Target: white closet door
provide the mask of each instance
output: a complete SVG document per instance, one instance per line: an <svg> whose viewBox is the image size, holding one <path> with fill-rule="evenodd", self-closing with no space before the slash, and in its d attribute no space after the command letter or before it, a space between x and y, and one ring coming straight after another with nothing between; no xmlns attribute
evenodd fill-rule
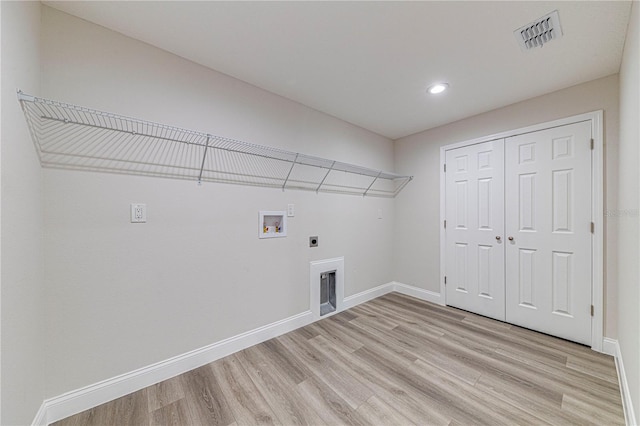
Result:
<svg viewBox="0 0 640 426"><path fill-rule="evenodd" d="M446 289L446 300L448 305L471 311L500 320L505 320L504 277L504 243L503 239L504 223L504 140L497 140L447 151L446 156L446 267L447 274Z"/></svg>
<svg viewBox="0 0 640 426"><path fill-rule="evenodd" d="M588 121L508 138L505 143L506 279L506 320L511 323L589 345L591 344L591 318L590 314L592 281L591 248L591 126Z"/></svg>

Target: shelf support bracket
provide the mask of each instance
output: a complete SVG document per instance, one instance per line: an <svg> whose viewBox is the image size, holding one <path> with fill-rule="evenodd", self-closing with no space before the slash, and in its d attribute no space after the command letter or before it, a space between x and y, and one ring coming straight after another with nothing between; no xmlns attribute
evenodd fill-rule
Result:
<svg viewBox="0 0 640 426"><path fill-rule="evenodd" d="M20 102L21 101L35 102L35 97L33 96L24 94L21 90L17 90L17 96Z"/></svg>
<svg viewBox="0 0 640 426"><path fill-rule="evenodd" d="M329 174L333 169L333 168L335 165L336 161L333 161L332 165L331 166L316 189L316 194L318 193L321 187L324 183Z"/></svg>
<svg viewBox="0 0 640 426"><path fill-rule="evenodd" d="M282 190L284 193L286 184L287 183L290 176L294 167L296 164L299 154L297 152L294 160L286 177L282 186Z"/></svg>
<svg viewBox="0 0 640 426"><path fill-rule="evenodd" d="M371 183L367 188L362 195L364 197L373 185L377 180L381 174L382 172L381 170L376 177L375 177Z"/></svg>
<svg viewBox="0 0 640 426"><path fill-rule="evenodd" d="M206 158L208 150L209 150L209 146L211 138L211 135L207 135L207 140L202 160L201 167L199 174L198 181L198 185L201 185L202 181L202 176Z"/></svg>
<svg viewBox="0 0 640 426"><path fill-rule="evenodd" d="M403 183L396 189L394 193L394 197L411 181L413 180L413 176L408 176L410 177L405 178Z"/></svg>

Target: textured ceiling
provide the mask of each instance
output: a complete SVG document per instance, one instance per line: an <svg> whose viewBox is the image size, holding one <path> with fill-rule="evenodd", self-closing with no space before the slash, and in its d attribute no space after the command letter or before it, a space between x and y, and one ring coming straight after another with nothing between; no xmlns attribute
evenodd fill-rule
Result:
<svg viewBox="0 0 640 426"><path fill-rule="evenodd" d="M617 73L620 65L631 3L610 1L450 2L150 2L44 2L50 6L158 47L195 62L393 139L594 79ZM514 30L556 9L559 13L564 37L532 51L522 52L513 35ZM438 97L425 94L426 87L437 81L448 81L451 89Z"/></svg>

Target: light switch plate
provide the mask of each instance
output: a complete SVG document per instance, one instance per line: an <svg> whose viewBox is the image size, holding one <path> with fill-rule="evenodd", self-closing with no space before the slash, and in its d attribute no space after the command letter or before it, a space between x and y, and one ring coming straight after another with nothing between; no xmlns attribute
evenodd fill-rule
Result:
<svg viewBox="0 0 640 426"><path fill-rule="evenodd" d="M146 204L132 203L131 206L131 223L146 223L147 218L146 209Z"/></svg>
<svg viewBox="0 0 640 426"><path fill-rule="evenodd" d="M288 204L287 209L287 216L290 217L294 217L295 215L295 208L294 204Z"/></svg>

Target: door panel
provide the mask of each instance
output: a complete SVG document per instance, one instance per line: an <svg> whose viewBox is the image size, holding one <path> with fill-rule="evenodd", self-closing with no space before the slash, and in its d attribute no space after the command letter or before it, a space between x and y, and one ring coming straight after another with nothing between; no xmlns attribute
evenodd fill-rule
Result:
<svg viewBox="0 0 640 426"><path fill-rule="evenodd" d="M505 183L506 279L506 321L515 324L586 344L591 344L591 229L591 126L588 121L508 138L505 142Z"/></svg>
<svg viewBox="0 0 640 426"><path fill-rule="evenodd" d="M498 140L447 151L446 156L446 216L447 220L446 237L446 266L447 276L446 297L446 304L501 320L505 320L504 277L504 246L503 242L504 222L504 140Z"/></svg>

